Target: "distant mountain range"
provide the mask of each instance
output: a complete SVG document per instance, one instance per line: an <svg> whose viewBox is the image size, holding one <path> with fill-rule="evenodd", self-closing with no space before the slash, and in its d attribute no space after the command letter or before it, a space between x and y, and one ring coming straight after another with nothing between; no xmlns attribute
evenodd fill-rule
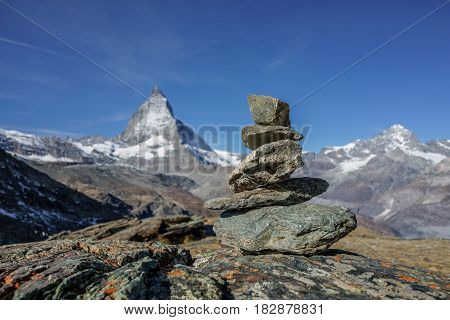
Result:
<svg viewBox="0 0 450 320"><path fill-rule="evenodd" d="M306 166L295 172L295 176L307 175L320 177L327 180L330 184L329 190L315 201L325 203L336 203L347 206L393 229L400 235L406 237L450 237L450 140L435 140L423 143L409 130L397 124L371 139L365 140L357 140L344 146L325 147L318 153L304 153Z"/></svg>
<svg viewBox="0 0 450 320"><path fill-rule="evenodd" d="M129 215L141 217L199 213L205 215L211 214L201 206L203 200L229 193L227 177L231 170L240 162L241 155L214 150L189 127L175 117L173 109L159 89L154 88L150 97L131 118L124 132L113 138L95 136L77 139L69 138L44 137L8 130L0 130L0 148L16 156L53 179L76 190L105 205L130 206ZM326 147L317 153L304 152L305 166L296 172L293 176L309 176L325 178L330 184L328 191L314 201L347 206L370 219L374 224L383 225L402 237L450 237L450 140L436 140L423 143L409 130L400 125L395 125L371 139L355 141L344 146ZM7 216L5 209L0 206L0 217Z"/></svg>

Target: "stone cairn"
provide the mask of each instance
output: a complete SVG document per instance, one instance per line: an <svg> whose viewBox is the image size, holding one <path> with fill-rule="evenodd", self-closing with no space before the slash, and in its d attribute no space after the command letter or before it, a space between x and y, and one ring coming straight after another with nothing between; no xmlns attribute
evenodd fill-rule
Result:
<svg viewBox="0 0 450 320"><path fill-rule="evenodd" d="M248 101L255 125L242 128L242 138L245 145L253 150L229 176L229 184L234 193L229 197L214 199L206 202L205 207L216 210L224 210L213 229L224 244L239 248L243 252L260 254L270 252L302 254L312 254L326 250L330 245L345 236L356 227L356 217L350 210L345 208L304 203L328 189L328 183L322 179L305 177L301 178L290 178L291 174L303 164L301 153L302 149L297 142L303 138L301 134L291 129L289 104L269 96L249 95Z"/></svg>

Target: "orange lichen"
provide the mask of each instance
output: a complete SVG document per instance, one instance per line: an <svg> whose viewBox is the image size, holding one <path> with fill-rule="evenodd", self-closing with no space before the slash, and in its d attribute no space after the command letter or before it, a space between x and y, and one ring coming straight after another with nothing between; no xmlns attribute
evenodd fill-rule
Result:
<svg viewBox="0 0 450 320"><path fill-rule="evenodd" d="M255 275L251 275L247 277L246 280L247 281L250 283L253 283L258 281L259 280L258 277L254 276Z"/></svg>
<svg viewBox="0 0 450 320"><path fill-rule="evenodd" d="M40 280L44 278L44 275L43 275L39 273L34 273L31 278L33 280Z"/></svg>
<svg viewBox="0 0 450 320"><path fill-rule="evenodd" d="M342 257L339 256L335 256L334 259L339 262L342 260Z"/></svg>
<svg viewBox="0 0 450 320"><path fill-rule="evenodd" d="M117 290L116 288L112 287L108 288L107 287L104 291L105 294L109 296L110 295L114 294Z"/></svg>
<svg viewBox="0 0 450 320"><path fill-rule="evenodd" d="M432 283L427 286L430 286L428 287L432 289L436 289L439 287L434 283Z"/></svg>
<svg viewBox="0 0 450 320"><path fill-rule="evenodd" d="M404 275L400 275L398 278L401 280L408 282L418 282L418 279L415 278L410 276Z"/></svg>
<svg viewBox="0 0 450 320"><path fill-rule="evenodd" d="M9 275L5 277L4 280L4 284L9 285L14 285L14 281L12 277Z"/></svg>
<svg viewBox="0 0 450 320"><path fill-rule="evenodd" d="M169 272L168 271L168 276L173 277L181 277L185 275L186 275L185 271L179 269L175 269L173 270Z"/></svg>
<svg viewBox="0 0 450 320"><path fill-rule="evenodd" d="M230 270L232 271L227 271L229 272L225 273L224 278L228 280L229 280L233 279L235 274L239 273L239 270Z"/></svg>

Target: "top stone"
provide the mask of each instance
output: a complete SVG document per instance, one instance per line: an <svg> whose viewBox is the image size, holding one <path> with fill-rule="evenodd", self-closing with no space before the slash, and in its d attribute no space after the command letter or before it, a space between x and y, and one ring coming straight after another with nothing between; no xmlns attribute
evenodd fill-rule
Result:
<svg viewBox="0 0 450 320"><path fill-rule="evenodd" d="M253 95L249 95L247 99L249 104L253 119L256 124L266 126L281 126L290 127L291 124L289 114L290 110L288 104L278 99L269 96Z"/></svg>

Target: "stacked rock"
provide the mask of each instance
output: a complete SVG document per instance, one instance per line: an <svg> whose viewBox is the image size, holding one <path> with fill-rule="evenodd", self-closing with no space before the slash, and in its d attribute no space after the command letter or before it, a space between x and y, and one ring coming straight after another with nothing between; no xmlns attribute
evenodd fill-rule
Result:
<svg viewBox="0 0 450 320"><path fill-rule="evenodd" d="M328 190L328 183L322 179L305 177L301 178L290 178L291 174L303 164L301 155L302 149L297 142L303 138L301 134L291 129L288 104L278 99L267 96L249 95L248 101L255 125L243 127L242 138L245 145L253 150L229 176L229 185L234 192L231 196L207 201L205 207L216 210L225 210L214 227L214 231L224 244L236 247L242 251L255 253L276 252L302 254L316 253L324 250L356 228L356 217L349 209L303 203Z"/></svg>

